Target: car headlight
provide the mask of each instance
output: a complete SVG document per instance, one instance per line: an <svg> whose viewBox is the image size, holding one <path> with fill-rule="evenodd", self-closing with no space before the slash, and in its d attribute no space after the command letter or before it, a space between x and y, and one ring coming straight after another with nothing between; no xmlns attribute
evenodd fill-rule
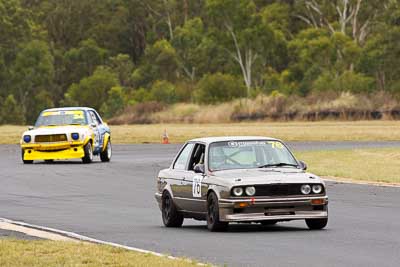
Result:
<svg viewBox="0 0 400 267"><path fill-rule="evenodd" d="M23 139L25 143L27 143L31 142L31 136L29 135L24 135Z"/></svg>
<svg viewBox="0 0 400 267"><path fill-rule="evenodd" d="M241 196L243 193L243 188L239 187L235 187L232 191L235 196Z"/></svg>
<svg viewBox="0 0 400 267"><path fill-rule="evenodd" d="M245 188L246 195L251 196L255 195L256 191L256 190L254 186L249 186Z"/></svg>
<svg viewBox="0 0 400 267"><path fill-rule="evenodd" d="M302 185L301 188L301 193L305 195L307 195L311 193L311 189L312 190L310 185Z"/></svg>
<svg viewBox="0 0 400 267"><path fill-rule="evenodd" d="M316 185L313 185L312 188L312 192L316 194L320 194L323 190L323 189L322 185L318 185L320 184Z"/></svg>
<svg viewBox="0 0 400 267"><path fill-rule="evenodd" d="M71 137L73 140L78 140L79 138L79 133L73 133L72 132Z"/></svg>

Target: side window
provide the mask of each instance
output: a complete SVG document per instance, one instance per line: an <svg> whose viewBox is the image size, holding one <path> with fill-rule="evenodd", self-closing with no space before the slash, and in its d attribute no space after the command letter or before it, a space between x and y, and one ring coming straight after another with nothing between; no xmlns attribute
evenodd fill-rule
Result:
<svg viewBox="0 0 400 267"><path fill-rule="evenodd" d="M86 114L87 120L89 125L93 123L94 123L92 119L92 117L90 113L91 112L86 112Z"/></svg>
<svg viewBox="0 0 400 267"><path fill-rule="evenodd" d="M95 117L98 122L98 124L102 124L102 121L99 114L95 111L92 111Z"/></svg>
<svg viewBox="0 0 400 267"><path fill-rule="evenodd" d="M97 125L101 124L99 122L99 121L93 111L89 111L90 116L92 121Z"/></svg>
<svg viewBox="0 0 400 267"><path fill-rule="evenodd" d="M186 169L186 165L190 156L190 154L194 145L195 144L190 143L185 146L185 147L181 152L174 164L173 169L180 170L184 170Z"/></svg>
<svg viewBox="0 0 400 267"><path fill-rule="evenodd" d="M205 150L205 145L201 144L196 144L194 149L193 150L190 161L188 170L194 170L194 167L198 164L204 164Z"/></svg>

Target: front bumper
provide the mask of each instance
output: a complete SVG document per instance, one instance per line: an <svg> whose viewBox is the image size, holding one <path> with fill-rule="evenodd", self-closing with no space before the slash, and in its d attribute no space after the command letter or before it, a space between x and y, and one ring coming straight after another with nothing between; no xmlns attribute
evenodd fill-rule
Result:
<svg viewBox="0 0 400 267"><path fill-rule="evenodd" d="M219 199L219 212L221 221L232 222L245 222L275 220L281 221L307 219L319 219L328 218L328 196L319 196L317 197L307 197L285 198L263 199Z"/></svg>
<svg viewBox="0 0 400 267"><path fill-rule="evenodd" d="M84 142L78 141L74 142L63 142L51 144L26 144L22 145L23 157L24 160L46 160L69 159L76 159L84 157Z"/></svg>
<svg viewBox="0 0 400 267"><path fill-rule="evenodd" d="M158 192L156 192L155 195L154 194L156 200L158 204L160 209L161 209L162 201L162 194Z"/></svg>

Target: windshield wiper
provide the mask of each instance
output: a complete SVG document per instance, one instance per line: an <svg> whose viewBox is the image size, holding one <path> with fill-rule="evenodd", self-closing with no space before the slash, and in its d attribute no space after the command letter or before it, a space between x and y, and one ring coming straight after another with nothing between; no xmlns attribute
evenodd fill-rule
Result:
<svg viewBox="0 0 400 267"><path fill-rule="evenodd" d="M298 165L296 164L285 163L281 162L282 163L267 164L260 166L257 168L262 168L275 167L290 166L294 167L298 167Z"/></svg>

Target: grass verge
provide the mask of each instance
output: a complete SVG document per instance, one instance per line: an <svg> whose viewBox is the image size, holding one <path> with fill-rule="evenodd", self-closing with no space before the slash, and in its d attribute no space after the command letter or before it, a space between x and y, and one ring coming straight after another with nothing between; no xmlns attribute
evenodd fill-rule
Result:
<svg viewBox="0 0 400 267"><path fill-rule="evenodd" d="M176 267L197 266L196 262L192 262L184 259L172 260L165 257L158 257L153 255L134 252L109 246L78 242L80 243L57 241L24 241L18 240L4 239L0 241L0 266L7 267L14 267L31 266L33 267L50 266L115 266L171 266Z"/></svg>
<svg viewBox="0 0 400 267"><path fill-rule="evenodd" d="M349 179L373 182L400 183L400 174L399 170L400 162L400 150L396 148L383 148L379 149L368 149L346 150L323 151L295 152L297 158L306 161L309 167L309 171L322 176L344 177Z"/></svg>
<svg viewBox="0 0 400 267"><path fill-rule="evenodd" d="M0 127L0 144L14 144L19 143L19 141L23 132L27 130L27 126L21 126L7 125L3 125L1 126Z"/></svg>
<svg viewBox="0 0 400 267"><path fill-rule="evenodd" d="M254 135L267 136L279 138L285 141L387 141L400 140L400 121L325 121L321 122L274 122L240 123L204 124L161 124L139 125L129 125L111 126L112 136L114 144L121 143L160 143L164 129L166 129L171 143L180 143L192 138L208 136L243 135ZM24 126L0 126L0 144L14 144L18 143L22 133L28 128Z"/></svg>

